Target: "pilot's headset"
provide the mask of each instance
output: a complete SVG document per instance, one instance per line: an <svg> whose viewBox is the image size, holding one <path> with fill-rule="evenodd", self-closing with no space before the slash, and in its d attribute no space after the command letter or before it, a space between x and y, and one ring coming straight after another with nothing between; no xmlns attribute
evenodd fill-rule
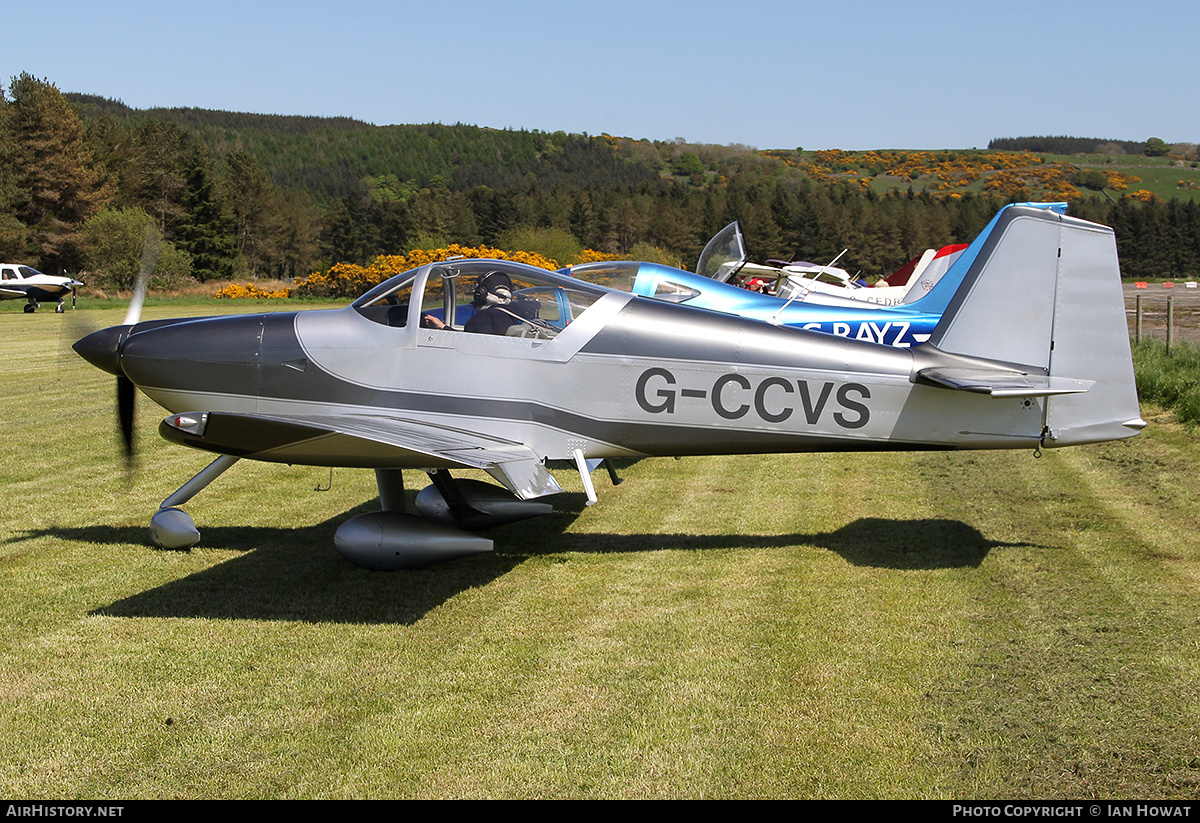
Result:
<svg viewBox="0 0 1200 823"><path fill-rule="evenodd" d="M481 276L477 281L473 294L473 305L477 310L487 305L502 305L511 302L512 294L512 283L508 275L500 271L491 271Z"/></svg>

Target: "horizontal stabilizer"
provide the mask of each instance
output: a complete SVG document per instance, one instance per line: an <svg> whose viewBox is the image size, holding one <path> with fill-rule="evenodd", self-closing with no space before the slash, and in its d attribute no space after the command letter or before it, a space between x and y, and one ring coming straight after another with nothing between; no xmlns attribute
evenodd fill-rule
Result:
<svg viewBox="0 0 1200 823"><path fill-rule="evenodd" d="M1093 386L1095 381L1032 374L1015 370L959 368L927 368L916 373L917 381L951 389L987 394L996 397L1033 397L1083 393Z"/></svg>

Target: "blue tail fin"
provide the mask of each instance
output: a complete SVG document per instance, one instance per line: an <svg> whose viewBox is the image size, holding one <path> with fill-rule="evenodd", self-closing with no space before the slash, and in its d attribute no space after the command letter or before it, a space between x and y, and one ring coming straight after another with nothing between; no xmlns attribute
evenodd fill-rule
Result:
<svg viewBox="0 0 1200 823"><path fill-rule="evenodd" d="M929 292L919 299L905 305L906 308L939 316L944 312L1003 215L1010 209L1018 207L1028 207L1048 210L1060 214L1065 214L1068 203L1054 202L1056 203L1021 203L1007 205L1000 210Z"/></svg>

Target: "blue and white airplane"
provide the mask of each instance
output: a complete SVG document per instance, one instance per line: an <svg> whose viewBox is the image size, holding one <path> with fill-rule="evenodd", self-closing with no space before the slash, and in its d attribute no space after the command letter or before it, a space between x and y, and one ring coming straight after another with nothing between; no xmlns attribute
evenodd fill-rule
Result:
<svg viewBox="0 0 1200 823"><path fill-rule="evenodd" d="M717 271L728 271L747 260L740 234L723 231L709 243L701 256L697 274L654 263L627 261L589 263L562 270L575 278L631 292L641 296L819 332L841 337L907 349L928 341L954 295L974 265L989 258L981 253L997 244L1002 239L994 235L1004 213L1017 206L1033 207L1065 215L1067 203L1020 203L1003 207L930 290L914 292L910 302L887 306L825 294L807 296L800 290L772 294L757 292L713 277Z"/></svg>
<svg viewBox="0 0 1200 823"><path fill-rule="evenodd" d="M83 285L80 281L64 276L47 275L29 266L14 264L0 264L0 299L23 299L27 301L24 311L28 313L34 312L42 301L56 301L55 312L61 314L64 310L63 299L68 293L73 294L75 289Z"/></svg>

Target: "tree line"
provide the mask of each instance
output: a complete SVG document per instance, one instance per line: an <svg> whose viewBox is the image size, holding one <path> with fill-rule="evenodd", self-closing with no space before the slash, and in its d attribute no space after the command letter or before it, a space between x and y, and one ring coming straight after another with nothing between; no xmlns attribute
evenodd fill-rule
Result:
<svg viewBox="0 0 1200 823"><path fill-rule="evenodd" d="M121 289L133 282L148 236L158 245L158 271L162 280L290 279L340 263L366 264L379 255L456 244L530 250L566 262L582 248L692 267L706 240L733 219L741 220L752 255L760 258L829 260L848 247L843 264L866 275L886 275L926 248L971 240L1006 201L1037 198L1038 191L940 194L912 189L884 194L837 176L815 179L787 153L595 135L488 129L463 124L377 127L347 118L282 117L186 109L135 110L105 98L62 94L52 83L22 73L0 92L0 259L34 264L45 271L89 271L102 282ZM1115 227L1125 275L1137 278L1200 276L1200 209L1194 201L1140 202L1089 195L1072 202L1069 213Z"/></svg>
<svg viewBox="0 0 1200 823"><path fill-rule="evenodd" d="M1027 151L1062 155L1089 154L1142 155L1146 144L1133 141L1063 136L1027 136L1029 137L997 138L990 140L988 148L992 150L1013 151Z"/></svg>

